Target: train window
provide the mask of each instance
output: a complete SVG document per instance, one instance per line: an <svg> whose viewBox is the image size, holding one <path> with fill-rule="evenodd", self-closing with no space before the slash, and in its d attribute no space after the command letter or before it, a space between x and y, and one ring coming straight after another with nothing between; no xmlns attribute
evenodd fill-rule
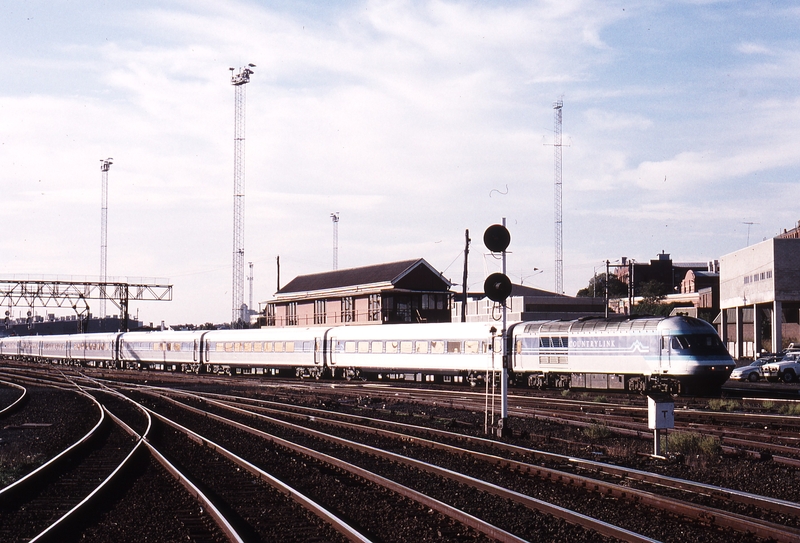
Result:
<svg viewBox="0 0 800 543"><path fill-rule="evenodd" d="M399 342L395 341L387 341L386 344L386 353L397 353L399 348Z"/></svg>
<svg viewBox="0 0 800 543"><path fill-rule="evenodd" d="M274 343L274 352L278 353L279 352L284 352L284 342L277 341L275 342Z"/></svg>
<svg viewBox="0 0 800 543"><path fill-rule="evenodd" d="M383 351L383 342L379 341L373 341L371 344L371 352L374 353L382 353Z"/></svg>
<svg viewBox="0 0 800 543"><path fill-rule="evenodd" d="M400 344L400 352L404 354L409 354L413 352L413 345L411 341L402 341Z"/></svg>
<svg viewBox="0 0 800 543"><path fill-rule="evenodd" d="M232 342L226 342L225 345L225 352L233 352L234 347Z"/></svg>
<svg viewBox="0 0 800 543"><path fill-rule="evenodd" d="M234 351L237 352L242 352L243 348L243 343L241 342L235 342L234 347Z"/></svg>
<svg viewBox="0 0 800 543"><path fill-rule="evenodd" d="M252 342L246 342L243 344L244 350L244 352L252 352L253 348L253 346Z"/></svg>
<svg viewBox="0 0 800 543"><path fill-rule="evenodd" d="M357 347L358 353L368 353L369 351L369 342L367 341L361 341L357 342Z"/></svg>
<svg viewBox="0 0 800 543"><path fill-rule="evenodd" d="M347 353L355 353L356 351L356 343L353 341L346 341L344 347L344 351Z"/></svg>
<svg viewBox="0 0 800 543"><path fill-rule="evenodd" d="M475 354L479 353L480 343L478 340L465 340L464 347L465 353L470 354Z"/></svg>
<svg viewBox="0 0 800 543"><path fill-rule="evenodd" d="M461 342L459 341L447 341L447 352L450 353L456 353L456 354L461 352Z"/></svg>
<svg viewBox="0 0 800 543"><path fill-rule="evenodd" d="M295 343L292 341L287 341L285 344L285 352L290 353L294 352L295 350Z"/></svg>
<svg viewBox="0 0 800 543"><path fill-rule="evenodd" d="M415 351L416 353L427 354L428 352L428 342L426 341L416 341L415 344Z"/></svg>
<svg viewBox="0 0 800 543"><path fill-rule="evenodd" d="M264 342L264 352L272 352L274 351L274 347L273 342Z"/></svg>
<svg viewBox="0 0 800 543"><path fill-rule="evenodd" d="M432 341L431 344L431 353L436 354L440 354L444 353L444 342L442 341Z"/></svg>
<svg viewBox="0 0 800 543"><path fill-rule="evenodd" d="M262 342L254 342L253 345L253 351L256 352L262 352L263 350L263 346Z"/></svg>

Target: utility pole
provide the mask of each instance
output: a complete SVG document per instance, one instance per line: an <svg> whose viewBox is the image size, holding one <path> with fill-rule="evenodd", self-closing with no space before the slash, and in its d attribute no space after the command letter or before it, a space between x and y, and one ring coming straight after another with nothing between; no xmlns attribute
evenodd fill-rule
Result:
<svg viewBox="0 0 800 543"><path fill-rule="evenodd" d="M338 269L338 234L339 212L334 212L336 213L331 213L330 218L331 216L333 227L333 269L334 271Z"/></svg>
<svg viewBox="0 0 800 543"><path fill-rule="evenodd" d="M107 275L107 225L108 203L108 172L113 161L112 157L106 159L101 159L101 182L102 186L101 207L101 268L100 279L101 283L106 283L108 278ZM99 303L99 317L103 319L106 315L106 303L105 286L101 286L101 295Z"/></svg>
<svg viewBox="0 0 800 543"><path fill-rule="evenodd" d="M246 307L244 303L244 209L245 175L245 107L246 99L245 86L250 80L250 76L253 72L254 65L249 63L247 67L240 68L238 73L234 75L234 68L230 68L231 74L231 83L235 88L234 155L233 234L232 307L232 318L231 327L236 328L240 327L245 321Z"/></svg>
<svg viewBox="0 0 800 543"><path fill-rule="evenodd" d="M250 310L251 312L254 305L253 284L253 278L254 280L253 271L254 266L253 262L249 262L249 275L248 279L249 283L249 296L248 313L247 318L248 316L248 323L249 325Z"/></svg>
<svg viewBox="0 0 800 543"><path fill-rule="evenodd" d="M466 308L468 300L468 262L469 248L471 240L469 236L469 229L466 229L465 234L464 266L463 271L463 277L462 284L463 296L461 316L461 322L466 322Z"/></svg>

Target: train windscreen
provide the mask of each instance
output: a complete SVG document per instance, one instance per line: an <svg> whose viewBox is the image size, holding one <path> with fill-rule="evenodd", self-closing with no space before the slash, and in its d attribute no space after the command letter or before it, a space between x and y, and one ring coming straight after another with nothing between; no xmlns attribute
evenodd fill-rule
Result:
<svg viewBox="0 0 800 543"><path fill-rule="evenodd" d="M727 355L728 353L717 334L689 334L687 335L679 335L671 337L671 350L678 353L702 356Z"/></svg>

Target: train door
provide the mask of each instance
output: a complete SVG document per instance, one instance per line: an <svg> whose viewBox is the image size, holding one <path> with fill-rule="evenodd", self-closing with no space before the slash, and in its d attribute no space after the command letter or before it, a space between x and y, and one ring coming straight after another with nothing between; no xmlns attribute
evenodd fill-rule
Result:
<svg viewBox="0 0 800 543"><path fill-rule="evenodd" d="M314 346L313 359L314 365L320 365L322 356L321 347L321 339L318 337L314 337Z"/></svg>
<svg viewBox="0 0 800 543"><path fill-rule="evenodd" d="M199 343L198 339L194 339L193 344L193 359L192 357L193 362L197 362L198 360L199 354Z"/></svg>
<svg viewBox="0 0 800 543"><path fill-rule="evenodd" d="M659 370L661 373L665 373L669 371L671 367L671 358L673 337L668 335L661 336L661 345L659 361Z"/></svg>

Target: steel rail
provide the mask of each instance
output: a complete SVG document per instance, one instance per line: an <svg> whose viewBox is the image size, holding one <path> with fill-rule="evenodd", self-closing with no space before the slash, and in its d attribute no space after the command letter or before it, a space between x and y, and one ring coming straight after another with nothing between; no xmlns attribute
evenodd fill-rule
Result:
<svg viewBox="0 0 800 543"><path fill-rule="evenodd" d="M252 403L277 405L281 408L299 412L296 416L317 420L332 419L341 419L366 422L378 426L399 428L413 432L492 447L523 456L532 456L546 460L560 462L568 462L580 468L612 475L617 477L633 479L661 486L678 489L753 506L781 514L800 516L800 504L789 501L718 486L651 473L646 471L533 449L526 448L500 441L437 429L351 414L330 412L310 407L282 404L272 401L241 397L231 399L231 395L206 394L204 395L225 398L221 403L229 404L236 400ZM259 409L281 412L281 410L260 406L253 406ZM416 435L409 438L417 439ZM306 415L302 412L313 413Z"/></svg>
<svg viewBox="0 0 800 543"><path fill-rule="evenodd" d="M126 423L109 411L108 412L126 432L135 437L144 440L145 445L152 456L165 470L183 486L186 491L198 501L231 543L244 543L244 540L208 496L204 493L157 449L152 445L146 437L152 426L152 416L148 409L125 395L91 378L84 376L88 380L97 384L103 391L117 396L133 404L144 413L148 421L147 430L144 434L140 435Z"/></svg>
<svg viewBox="0 0 800 543"><path fill-rule="evenodd" d="M686 502L645 491L622 486L550 468L542 467L489 454L470 450L429 440L378 428L367 428L356 423L337 421L330 424L337 424L352 429L372 432L387 437L405 441L474 458L518 472L531 474L539 478L590 490L598 493L641 503L711 525L734 529L740 532L749 532L765 538L771 538L776 541L791 542L800 540L800 530L756 519L714 508ZM210 403L222 406L228 405L228 409L259 416L254 412L214 400L205 400ZM312 435L316 435L318 431L301 426ZM296 425L282 422L296 429ZM798 511L798 507L795 503L794 513ZM277 420L266 416L271 422ZM319 417L306 417L317 420Z"/></svg>
<svg viewBox="0 0 800 543"><path fill-rule="evenodd" d="M30 543L35 543L41 541L53 535L62 526L75 515L93 501L104 488L111 483L111 482L143 446L144 440L142 436L137 442L131 450L117 467L85 497L77 504L35 537L30 540ZM114 417L115 422L120 421ZM109 413L104 406L104 410Z"/></svg>
<svg viewBox="0 0 800 543"><path fill-rule="evenodd" d="M537 512L551 515L567 522L596 532L602 535L633 543L653 543L657 540L565 508L517 492L473 477L414 459L334 436L237 408L222 406L227 409L232 409L247 415L260 417L278 425L298 431L366 453L409 466L450 479L497 496L509 499ZM224 417L197 408L165 396L160 397L193 412L237 428L277 444L291 449L376 482L393 490L401 487L403 492L410 492L417 496L412 498L431 507L438 502L453 511L447 516L452 516L461 522L465 513L361 468L335 458ZM505 542L511 539L500 539L497 528L486 523L490 527L488 532L480 531ZM469 516L476 521L485 524L482 520ZM511 534L507 534L516 540L520 540Z"/></svg>
<svg viewBox="0 0 800 543"><path fill-rule="evenodd" d="M13 491L29 483L50 469L82 445L91 439L106 421L105 411L100 403L90 395L88 396L98 408L100 417L98 422L80 439L68 447L51 459L26 475L10 484L0 490L0 499L8 495Z"/></svg>
<svg viewBox="0 0 800 543"><path fill-rule="evenodd" d="M207 438L153 410L147 408L154 417L185 435L191 440L201 445L209 448L243 468L256 478L263 481L284 495L293 500L325 521L350 541L361 543L371 543L370 541L344 521L300 492L282 482L268 473L222 446Z"/></svg>
<svg viewBox="0 0 800 543"><path fill-rule="evenodd" d="M0 409L0 416L10 412L16 407L20 405L27 395L27 390L24 386L8 381L0 380L0 384L19 389L23 392L16 400L9 405L2 409Z"/></svg>

